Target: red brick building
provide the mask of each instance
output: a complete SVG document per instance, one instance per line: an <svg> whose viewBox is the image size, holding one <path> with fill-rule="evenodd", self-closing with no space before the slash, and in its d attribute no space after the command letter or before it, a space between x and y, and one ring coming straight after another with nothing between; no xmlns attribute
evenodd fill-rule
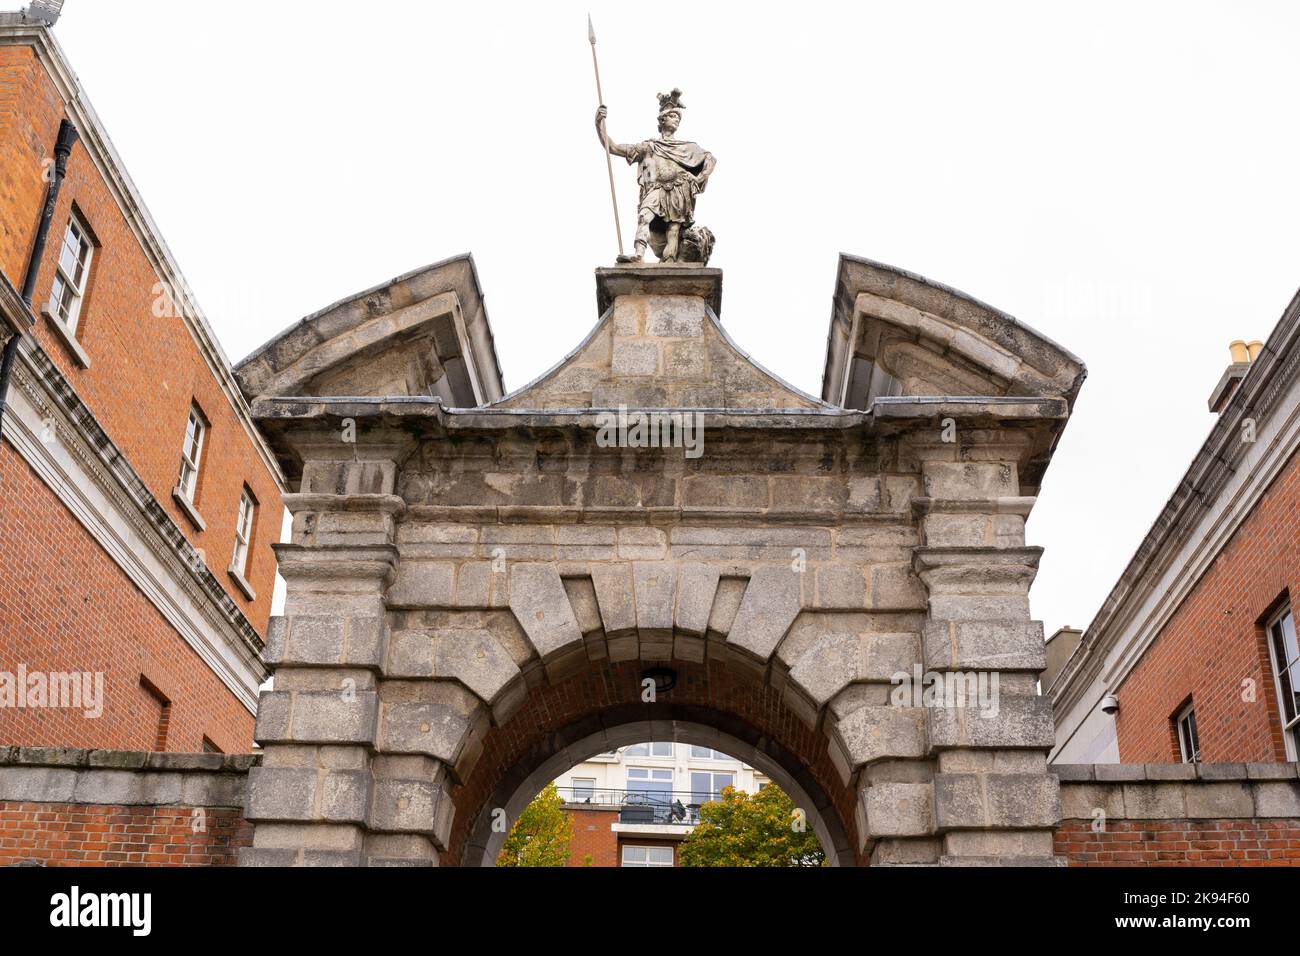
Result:
<svg viewBox="0 0 1300 956"><path fill-rule="evenodd" d="M0 18L0 323L7 344L0 468L0 539L7 555L0 592L0 744L53 745L148 750L245 752L251 747L257 689L266 677L260 656L276 573L271 545L281 535L283 478L252 422L223 352L48 26L21 14L5 13Z"/></svg>
<svg viewBox="0 0 1300 956"><path fill-rule="evenodd" d="M691 827L667 825L660 823L629 823L621 817L619 809L579 803L566 803L564 808L572 823L572 838L569 845L570 855L567 863L568 867L675 867L680 865L679 849Z"/></svg>
<svg viewBox="0 0 1300 956"><path fill-rule="evenodd" d="M1086 633L1063 631L1049 642L1049 658L1065 662L1043 674L1043 687L1054 699L1058 731L1055 763L1146 762L1260 763L1297 760L1300 749L1300 677L1294 613L1300 588L1300 293L1292 301L1266 343L1232 343L1233 362L1209 398L1218 419L1184 477Z"/></svg>

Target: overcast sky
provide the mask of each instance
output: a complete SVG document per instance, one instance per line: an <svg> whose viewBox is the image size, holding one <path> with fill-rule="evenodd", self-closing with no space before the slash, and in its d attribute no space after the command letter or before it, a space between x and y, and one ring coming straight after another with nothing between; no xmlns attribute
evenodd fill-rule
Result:
<svg viewBox="0 0 1300 956"><path fill-rule="evenodd" d="M595 18L611 138L629 143L655 134L656 93L680 86L687 109L680 137L697 141L720 159L696 216L718 236L713 264L725 270L723 321L740 346L793 384L818 394L838 253L847 251L921 273L1009 312L1082 357L1090 372L1029 524L1030 542L1047 548L1031 599L1047 629L1089 622L1212 425L1205 401L1228 362L1229 340L1266 338L1300 281L1297 186L1300 5L1283 3L712 3L280 2L68 0L56 33L230 358L237 361L300 316L390 277L467 250L476 257L508 389L523 385L574 346L596 320L592 269L616 253L606 169L592 126L596 98L584 14ZM635 221L635 172L620 161L615 170L624 228Z"/></svg>

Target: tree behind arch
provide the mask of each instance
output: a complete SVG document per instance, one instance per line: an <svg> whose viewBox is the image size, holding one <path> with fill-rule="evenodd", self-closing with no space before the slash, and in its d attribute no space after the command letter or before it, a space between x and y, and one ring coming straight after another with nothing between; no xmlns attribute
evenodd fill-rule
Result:
<svg viewBox="0 0 1300 956"><path fill-rule="evenodd" d="M497 859L497 866L520 867L564 867L570 855L569 845L573 834L572 820L563 808L563 802L554 783L546 785L528 805L520 815L508 835Z"/></svg>
<svg viewBox="0 0 1300 956"><path fill-rule="evenodd" d="M805 826L801 831L793 800L777 786L769 784L754 795L729 787L722 789L721 799L704 804L700 810L700 823L681 845L679 858L681 866L698 867L813 867L825 865L825 855L814 832Z"/></svg>

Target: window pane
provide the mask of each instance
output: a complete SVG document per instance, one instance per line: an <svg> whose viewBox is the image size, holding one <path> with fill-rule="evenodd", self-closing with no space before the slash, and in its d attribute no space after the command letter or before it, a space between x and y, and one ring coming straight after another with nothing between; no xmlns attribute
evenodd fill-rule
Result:
<svg viewBox="0 0 1300 956"><path fill-rule="evenodd" d="M79 263L79 250L80 246L73 235L70 226L61 250L59 264L66 275L76 282Z"/></svg>
<svg viewBox="0 0 1300 956"><path fill-rule="evenodd" d="M1196 726L1196 719L1194 710L1189 710L1179 721L1180 735L1183 751L1184 762L1199 762L1199 743Z"/></svg>
<svg viewBox="0 0 1300 956"><path fill-rule="evenodd" d="M673 858L673 851L671 847L648 847L648 861L654 863L661 865L671 865Z"/></svg>
<svg viewBox="0 0 1300 956"><path fill-rule="evenodd" d="M636 804L665 804L670 802L672 786L672 771L652 770L648 768L628 768L626 788L629 802Z"/></svg>
<svg viewBox="0 0 1300 956"><path fill-rule="evenodd" d="M692 771L691 776L691 803L698 803L709 802L711 789L711 776L708 772Z"/></svg>
<svg viewBox="0 0 1300 956"><path fill-rule="evenodd" d="M656 742L651 744L651 755L656 756L670 757L673 756L673 742Z"/></svg>
<svg viewBox="0 0 1300 956"><path fill-rule="evenodd" d="M74 268L71 274L74 283L79 291L83 290L85 285L85 268L88 257L88 248L83 241L76 251L76 259Z"/></svg>
<svg viewBox="0 0 1300 956"><path fill-rule="evenodd" d="M1297 638L1293 618L1289 611L1273 625L1274 642L1279 664L1284 668L1300 659L1300 651L1297 647Z"/></svg>
<svg viewBox="0 0 1300 956"><path fill-rule="evenodd" d="M187 461L183 458L181 464L178 485L181 492L188 499L193 500L194 484L194 480L196 473L189 465Z"/></svg>
<svg viewBox="0 0 1300 956"><path fill-rule="evenodd" d="M54 278L52 288L50 300L58 317L66 321L66 301L69 297L67 288L61 276L56 274Z"/></svg>
<svg viewBox="0 0 1300 956"><path fill-rule="evenodd" d="M627 747L624 752L626 756L649 756L649 743L641 743Z"/></svg>
<svg viewBox="0 0 1300 956"><path fill-rule="evenodd" d="M1279 675L1281 703L1283 711L1284 723L1289 724L1300 714L1300 693L1297 689L1300 684L1300 662L1282 671Z"/></svg>

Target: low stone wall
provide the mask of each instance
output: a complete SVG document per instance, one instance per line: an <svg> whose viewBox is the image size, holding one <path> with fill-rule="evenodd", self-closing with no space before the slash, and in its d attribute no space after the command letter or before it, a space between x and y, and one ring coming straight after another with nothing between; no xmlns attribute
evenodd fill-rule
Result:
<svg viewBox="0 0 1300 956"><path fill-rule="evenodd" d="M235 866L237 849L252 845L252 827L243 817L248 770L261 760L253 755L188 754L42 748L0 747L0 865L99 866ZM1300 866L1300 776L1296 763L1275 764L1160 764L1058 765L1049 769L1059 777L1062 818L1055 830L1055 854L1073 866ZM581 866L582 843L574 840Z"/></svg>
<svg viewBox="0 0 1300 956"><path fill-rule="evenodd" d="M98 866L233 866L237 847L251 845L252 827L243 818L247 772L260 758L250 755L192 754L46 748L0 747L0 865Z"/></svg>
<svg viewBox="0 0 1300 956"><path fill-rule="evenodd" d="M1295 763L1244 764L1132 764L1056 765L1051 768L1060 778L1062 819L1055 834L1055 853L1074 866L1300 866L1300 777Z"/></svg>

